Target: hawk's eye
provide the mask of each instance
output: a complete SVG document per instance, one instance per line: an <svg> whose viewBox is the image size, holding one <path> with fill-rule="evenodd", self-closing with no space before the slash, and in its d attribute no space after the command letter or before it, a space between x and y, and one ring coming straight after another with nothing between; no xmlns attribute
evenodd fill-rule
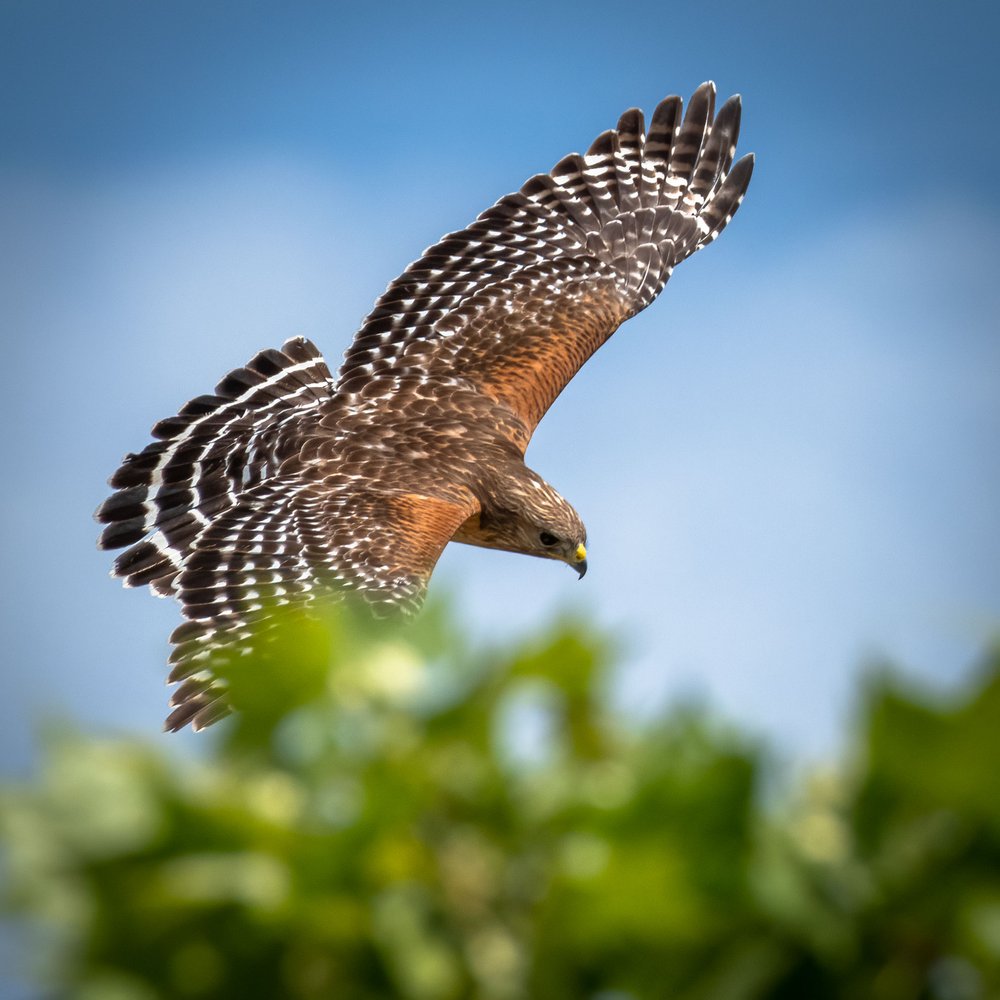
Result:
<svg viewBox="0 0 1000 1000"><path fill-rule="evenodd" d="M542 531L539 535L539 540L544 546L549 547L556 545L559 540L556 536L546 531Z"/></svg>

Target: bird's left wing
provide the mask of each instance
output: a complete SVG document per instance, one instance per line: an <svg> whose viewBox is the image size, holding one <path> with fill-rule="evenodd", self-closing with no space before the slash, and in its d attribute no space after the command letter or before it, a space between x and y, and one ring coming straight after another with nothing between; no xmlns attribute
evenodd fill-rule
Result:
<svg viewBox="0 0 1000 1000"><path fill-rule="evenodd" d="M290 477L285 474L255 488L205 530L176 580L176 590L187 621L173 632L170 683L179 683L170 700L174 707L165 727L175 731L190 723L198 730L228 713L224 675L234 662L255 651L273 626L271 617L276 606L308 607L318 596L338 600L354 595L380 614L416 611L422 603L429 578L444 547L461 524L479 509L471 495L430 496L401 489L355 485L360 481L349 478L339 486L319 478Z"/></svg>
<svg viewBox="0 0 1000 1000"><path fill-rule="evenodd" d="M574 374L623 321L646 307L659 294L677 263L715 239L736 212L751 177L752 156L732 165L740 119L740 99L732 98L714 115L715 85L705 84L694 93L682 120L680 98L670 96L657 107L647 133L639 110L626 111L615 129L599 135L586 155L571 155L483 213L469 228L449 235L428 250L387 288L357 335L339 372L338 391L348 398L387 376L409 373L456 375L511 409L524 424L528 435Z"/></svg>

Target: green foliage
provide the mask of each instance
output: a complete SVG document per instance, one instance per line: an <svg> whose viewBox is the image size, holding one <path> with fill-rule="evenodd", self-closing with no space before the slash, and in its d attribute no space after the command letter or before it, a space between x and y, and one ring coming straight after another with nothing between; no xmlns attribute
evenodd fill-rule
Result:
<svg viewBox="0 0 1000 1000"><path fill-rule="evenodd" d="M1000 655L987 662L979 692L961 704L934 708L882 679L868 685L860 740L848 766L809 778L774 802L772 763L759 747L696 711L681 708L638 730L612 717L602 696L615 658L607 642L579 623L565 622L518 648L473 653L439 608L412 629L375 626L344 611L320 626L289 619L275 646L229 678L241 712L208 736L206 761L179 762L160 744L54 737L35 785L7 788L0 800L10 914L33 927L39 946L34 976L49 995L128 1000L174 997L621 1000L727 1000L872 997L878 1000L972 1000L1000 995Z"/></svg>

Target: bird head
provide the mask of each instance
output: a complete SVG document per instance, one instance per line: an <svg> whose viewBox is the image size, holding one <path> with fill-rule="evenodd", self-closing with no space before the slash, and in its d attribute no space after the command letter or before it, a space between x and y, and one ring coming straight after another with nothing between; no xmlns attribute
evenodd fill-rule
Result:
<svg viewBox="0 0 1000 1000"><path fill-rule="evenodd" d="M586 529L578 513L553 487L531 470L522 464L509 469L491 483L478 518L463 526L455 537L456 541L561 561L572 567L581 579L587 571Z"/></svg>

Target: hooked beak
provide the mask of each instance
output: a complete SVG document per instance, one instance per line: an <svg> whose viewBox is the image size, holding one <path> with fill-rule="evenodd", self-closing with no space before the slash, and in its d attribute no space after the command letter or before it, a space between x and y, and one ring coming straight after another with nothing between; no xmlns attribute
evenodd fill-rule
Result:
<svg viewBox="0 0 1000 1000"><path fill-rule="evenodd" d="M585 545L579 544L574 553L572 566L577 570L579 580L583 578L587 571L587 555Z"/></svg>

